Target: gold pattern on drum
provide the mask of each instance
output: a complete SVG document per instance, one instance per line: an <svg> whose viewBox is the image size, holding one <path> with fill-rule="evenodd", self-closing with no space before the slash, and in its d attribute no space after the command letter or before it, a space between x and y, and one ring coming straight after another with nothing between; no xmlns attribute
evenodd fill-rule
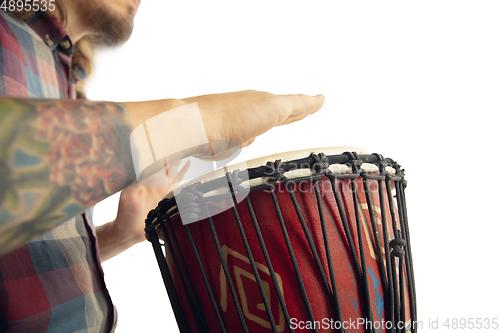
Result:
<svg viewBox="0 0 500 333"><path fill-rule="evenodd" d="M367 203L358 203L358 207L360 208L360 212L363 212L360 215L367 242L368 247L370 252L370 256L375 260L378 260L378 258L375 251L373 235L370 232L371 229L368 224L369 216L369 208ZM372 207L376 214L375 216L377 225L382 226L381 220L380 218L381 214L381 210L379 207L372 205ZM385 249L386 248L382 247L382 251L384 254L383 258L384 266L386 265L385 258Z"/></svg>
<svg viewBox="0 0 500 333"><path fill-rule="evenodd" d="M243 281L253 281L256 285L256 280L253 273L240 266L246 266L251 270L250 265L250 261L248 257L234 250L223 244L222 250L225 260L228 264L229 269L233 268L234 277L241 302L243 313L247 319L257 323L266 328L271 329L272 327L270 323L263 303L258 303L252 306L249 306L245 291L244 284L249 283ZM272 298L275 293L270 290L272 282L265 281L267 276L271 281L269 269L264 265L255 261L257 269L262 273L260 277L268 300L272 308L273 303ZM227 281L221 264L220 277L220 285L221 295L220 302L222 310L225 312L227 311ZM277 299L273 302L276 303L279 309L279 320L277 324L277 328L278 332L283 332L285 328L285 317ZM282 293L284 296L283 284L280 275L276 273L277 280ZM246 291L254 289L246 287Z"/></svg>

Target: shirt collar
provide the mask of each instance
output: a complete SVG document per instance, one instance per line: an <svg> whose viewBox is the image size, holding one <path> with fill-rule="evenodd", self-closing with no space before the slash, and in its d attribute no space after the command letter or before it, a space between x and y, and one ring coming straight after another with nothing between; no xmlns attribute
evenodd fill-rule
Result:
<svg viewBox="0 0 500 333"><path fill-rule="evenodd" d="M67 32L61 24L53 17L44 12L40 11L31 19L27 23L40 37L44 41L51 51L57 50L66 54L66 55L71 56L73 52L73 44Z"/></svg>

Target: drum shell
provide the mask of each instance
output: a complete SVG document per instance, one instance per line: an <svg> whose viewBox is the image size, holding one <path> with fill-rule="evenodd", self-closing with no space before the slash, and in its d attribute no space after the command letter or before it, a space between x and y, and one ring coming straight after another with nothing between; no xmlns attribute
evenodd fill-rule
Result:
<svg viewBox="0 0 500 333"><path fill-rule="evenodd" d="M283 296L289 316L295 324L295 332L311 331L299 329L312 321L306 310L308 300L312 309L320 332L334 332L334 324L364 332L366 327L358 324L358 318L371 318L379 333L385 331L383 325L387 320L385 298L383 289L371 215L374 215L377 237L382 240L383 257L388 249L383 242L384 229L381 220L385 221L388 239L395 238L393 225L400 230L397 204L393 201L393 222L385 181L357 178L353 189L350 179L330 179L324 175L318 181L300 180L289 184L277 183L272 187L252 191L246 200L231 208L229 199L220 199L207 203L206 209L213 205L229 207L223 212L211 217L223 257L226 262L248 327L250 332L272 332L271 327L237 223L237 216L240 220L269 301L274 320L280 332L289 332L285 317L281 310L276 291L252 219L252 210L255 215ZM242 331L237 311L219 257L209 220L207 219L184 226L178 214L169 219L174 231L176 241L179 245L180 252L170 253L168 248L166 257L183 307L193 332L197 330L190 306L181 285L182 276L174 264L173 258L183 259L197 299L212 333L220 330L188 233L189 229L219 309L230 333ZM315 261L288 189L292 191L312 239L328 282L328 288L332 288L315 186L318 186L342 318L337 318L319 268ZM283 221L299 267L307 295L307 299L303 297L290 257L271 192L276 195ZM363 250L366 263L366 279L359 276L342 219L341 208L345 211L348 227L355 245L355 255L361 258L360 240L363 244ZM409 291L405 285L405 319L410 320ZM370 308L364 301L364 283L368 285ZM332 181L340 195L340 203L335 199ZM372 205L372 214L368 211L367 192ZM361 241L358 234L358 222L361 230ZM388 264L382 259L384 271ZM383 210L379 193L383 195ZM174 236L170 231L169 238L174 240Z"/></svg>

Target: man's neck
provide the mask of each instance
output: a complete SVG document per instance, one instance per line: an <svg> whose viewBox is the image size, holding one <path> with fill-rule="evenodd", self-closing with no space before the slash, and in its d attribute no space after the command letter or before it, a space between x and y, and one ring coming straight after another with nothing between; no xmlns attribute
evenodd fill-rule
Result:
<svg viewBox="0 0 500 333"><path fill-rule="evenodd" d="M71 6L67 6L65 3L66 17L64 28L68 34L68 35L73 43L77 43L81 38L88 34L84 28L83 24L77 18L78 16L73 13ZM61 23L61 19L57 13L58 12L47 12L52 16L56 18Z"/></svg>

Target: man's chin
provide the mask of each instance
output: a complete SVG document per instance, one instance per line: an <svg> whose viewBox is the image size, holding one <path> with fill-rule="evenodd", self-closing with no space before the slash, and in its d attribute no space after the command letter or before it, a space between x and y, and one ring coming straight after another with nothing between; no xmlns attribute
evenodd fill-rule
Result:
<svg viewBox="0 0 500 333"><path fill-rule="evenodd" d="M90 36L92 41L96 46L103 47L112 47L119 46L129 40L131 35L133 31L133 24L129 24L131 25L127 27L122 27L117 31L111 29L105 32L97 33Z"/></svg>
<svg viewBox="0 0 500 333"><path fill-rule="evenodd" d="M88 31L93 31L90 36L95 45L100 46L114 46L121 45L129 39L133 30L134 22L134 18L127 15L123 15L114 11L108 7L104 6L101 10L95 11L92 13L86 13L86 21L84 25L88 27Z"/></svg>

